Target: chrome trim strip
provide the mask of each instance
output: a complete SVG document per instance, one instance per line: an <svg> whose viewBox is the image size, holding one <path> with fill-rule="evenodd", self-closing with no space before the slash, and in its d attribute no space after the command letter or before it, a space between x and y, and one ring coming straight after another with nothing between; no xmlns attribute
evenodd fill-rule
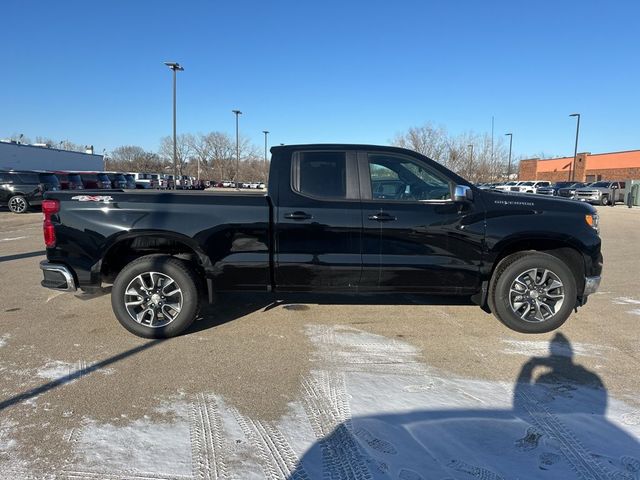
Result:
<svg viewBox="0 0 640 480"><path fill-rule="evenodd" d="M585 277L585 288L584 286L583 296L587 296L593 294L598 290L601 280L601 276L593 276L589 277Z"/></svg>
<svg viewBox="0 0 640 480"><path fill-rule="evenodd" d="M46 287L54 290L72 292L78 291L75 284L74 278L71 272L66 266L59 264L53 264L43 260L40 264L40 269L44 271L51 271L61 273L65 278L67 286L66 288L58 288Z"/></svg>

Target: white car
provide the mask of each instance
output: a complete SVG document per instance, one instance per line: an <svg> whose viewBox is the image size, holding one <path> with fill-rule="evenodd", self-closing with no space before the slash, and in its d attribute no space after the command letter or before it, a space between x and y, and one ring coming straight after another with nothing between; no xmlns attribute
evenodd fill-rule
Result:
<svg viewBox="0 0 640 480"><path fill-rule="evenodd" d="M518 185L514 187L511 187L510 191L513 191L523 193L533 193L533 194L537 193L537 189L541 187L549 187L552 183L548 181L523 181L518 183Z"/></svg>
<svg viewBox="0 0 640 480"><path fill-rule="evenodd" d="M505 183L494 186L493 189L496 190L505 192L507 191L511 191L511 188L517 186L517 185L522 182L514 181L510 181Z"/></svg>

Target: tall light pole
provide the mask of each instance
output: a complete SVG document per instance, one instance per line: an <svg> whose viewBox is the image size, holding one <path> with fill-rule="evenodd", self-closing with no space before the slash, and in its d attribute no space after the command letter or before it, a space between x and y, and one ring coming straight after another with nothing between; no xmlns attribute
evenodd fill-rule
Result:
<svg viewBox="0 0 640 480"><path fill-rule="evenodd" d="M507 176L507 180L510 180L511 161L512 157L512 140L513 134L511 133L506 133L505 136L509 136L510 137L509 148L508 165Z"/></svg>
<svg viewBox="0 0 640 480"><path fill-rule="evenodd" d="M574 157L573 161L572 168L570 166L569 173L569 181L575 181L575 166L577 158L578 140L579 136L580 118L580 113L574 113L569 115L572 117L577 117L576 135L575 140Z"/></svg>
<svg viewBox="0 0 640 480"><path fill-rule="evenodd" d="M174 176L174 189L178 188L177 187L178 176L177 157L177 145L176 122L176 85L177 71L182 71L185 69L176 62L164 62L164 64L170 68L173 72L173 154Z"/></svg>
<svg viewBox="0 0 640 480"><path fill-rule="evenodd" d="M265 130L263 131L262 131L264 135L264 162L265 172L266 174L267 160L268 139L267 141L268 134L271 132Z"/></svg>
<svg viewBox="0 0 640 480"><path fill-rule="evenodd" d="M232 110L236 117L236 169L234 181L236 185L236 189L238 187L239 159L239 116L243 113L239 110Z"/></svg>
<svg viewBox="0 0 640 480"><path fill-rule="evenodd" d="M469 170L468 177L471 177L473 160L473 144L471 144L467 146L470 148L469 167L468 166Z"/></svg>

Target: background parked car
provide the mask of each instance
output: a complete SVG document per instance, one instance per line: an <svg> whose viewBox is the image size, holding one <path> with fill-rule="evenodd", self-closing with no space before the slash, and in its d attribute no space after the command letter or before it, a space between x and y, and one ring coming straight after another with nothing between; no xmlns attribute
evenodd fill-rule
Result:
<svg viewBox="0 0 640 480"><path fill-rule="evenodd" d="M510 181L505 183L497 185L493 188L496 190L505 192L506 191L511 191L511 188L518 185L518 184L522 182L514 181Z"/></svg>
<svg viewBox="0 0 640 480"><path fill-rule="evenodd" d="M577 189L574 197L578 200L603 205L610 205L612 202L616 203L625 201L627 190L627 182L621 181L600 181L590 184L589 186Z"/></svg>
<svg viewBox="0 0 640 480"><path fill-rule="evenodd" d="M81 176L77 173L68 172L56 171L55 174L58 179L62 190L77 190L84 189L84 187Z"/></svg>
<svg viewBox="0 0 640 480"><path fill-rule="evenodd" d="M127 182L127 189L135 189L136 187L135 175L131 173L127 173L123 174Z"/></svg>
<svg viewBox="0 0 640 480"><path fill-rule="evenodd" d="M79 172L85 189L111 189L112 187L111 181L106 173L102 172Z"/></svg>
<svg viewBox="0 0 640 480"><path fill-rule="evenodd" d="M111 182L112 188L123 189L128 188L127 184L127 180L123 173L119 173L111 172L107 172L107 176L108 176Z"/></svg>
<svg viewBox="0 0 640 480"><path fill-rule="evenodd" d="M152 174L148 173L133 173L135 180L137 189L154 189L159 187L158 180L153 178Z"/></svg>
<svg viewBox="0 0 640 480"><path fill-rule="evenodd" d="M590 183L579 182L575 182L570 185L565 187L558 188L557 193L558 196L568 198L575 198L576 192L579 188L587 187Z"/></svg>
<svg viewBox="0 0 640 480"><path fill-rule="evenodd" d="M537 193L537 189L541 187L550 187L550 181L522 181L517 184L518 185L510 187L510 191L518 192L523 193Z"/></svg>
<svg viewBox="0 0 640 480"><path fill-rule="evenodd" d="M58 178L52 172L19 171L9 170L0 171L0 205L7 205L12 213L24 213L28 211L29 207L41 205L42 201L42 194L46 191L51 191L60 190L60 184Z"/></svg>

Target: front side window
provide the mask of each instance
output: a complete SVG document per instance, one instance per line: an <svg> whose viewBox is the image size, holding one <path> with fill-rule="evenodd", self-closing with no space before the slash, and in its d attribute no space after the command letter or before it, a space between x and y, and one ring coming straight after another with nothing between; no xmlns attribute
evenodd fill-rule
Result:
<svg viewBox="0 0 640 480"><path fill-rule="evenodd" d="M39 178L40 182L46 184L55 186L59 187L60 185L59 179L56 175L52 174L45 173L41 173L40 175L39 173Z"/></svg>
<svg viewBox="0 0 640 480"><path fill-rule="evenodd" d="M421 163L407 157L387 154L368 154L372 194L373 199L395 200L402 201L412 201L447 200L451 199L451 186L449 180L445 178L438 172Z"/></svg>
<svg viewBox="0 0 640 480"><path fill-rule="evenodd" d="M17 176L20 182L24 184L39 184L40 182L39 178L37 173L18 173Z"/></svg>
<svg viewBox="0 0 640 480"><path fill-rule="evenodd" d="M298 154L294 166L294 181L294 189L303 194L318 198L341 199L347 198L347 164L345 152L326 151L328 152L302 152Z"/></svg>

